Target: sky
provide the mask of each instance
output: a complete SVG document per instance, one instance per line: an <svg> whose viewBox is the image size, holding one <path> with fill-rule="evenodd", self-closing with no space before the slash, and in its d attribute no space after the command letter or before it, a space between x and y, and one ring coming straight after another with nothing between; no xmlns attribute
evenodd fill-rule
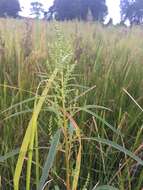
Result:
<svg viewBox="0 0 143 190"><path fill-rule="evenodd" d="M107 21L110 17L113 18L113 20L114 24L118 23L120 20L120 7L119 9L120 0L106 0L106 2L108 6L108 10L109 14L107 18ZM21 15L26 16L28 16L30 13L30 3L34 1L35 0L20 0L21 7L23 7ZM43 7L48 8L53 4L53 0L39 0L39 2L40 2L45 6Z"/></svg>

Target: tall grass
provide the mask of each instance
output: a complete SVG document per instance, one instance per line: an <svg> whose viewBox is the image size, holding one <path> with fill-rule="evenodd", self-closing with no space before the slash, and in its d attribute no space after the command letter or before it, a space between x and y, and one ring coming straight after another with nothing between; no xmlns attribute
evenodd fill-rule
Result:
<svg viewBox="0 0 143 190"><path fill-rule="evenodd" d="M0 189L28 190L35 189L39 190L46 189L65 189L69 190L104 189L139 190L143 188L143 160L143 105L143 40L140 39L142 32L141 28L133 28L131 29L115 27L104 28L100 25L96 23L81 23L77 22L53 23L47 23L42 21L1 19L0 24L0 128Z"/></svg>

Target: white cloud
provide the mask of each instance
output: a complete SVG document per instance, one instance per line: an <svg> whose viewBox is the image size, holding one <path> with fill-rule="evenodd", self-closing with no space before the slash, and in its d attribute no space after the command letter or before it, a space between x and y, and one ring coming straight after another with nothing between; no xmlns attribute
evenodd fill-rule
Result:
<svg viewBox="0 0 143 190"><path fill-rule="evenodd" d="M120 21L120 0L106 0L106 2L108 6L109 16L107 16L113 18L114 23L116 23Z"/></svg>

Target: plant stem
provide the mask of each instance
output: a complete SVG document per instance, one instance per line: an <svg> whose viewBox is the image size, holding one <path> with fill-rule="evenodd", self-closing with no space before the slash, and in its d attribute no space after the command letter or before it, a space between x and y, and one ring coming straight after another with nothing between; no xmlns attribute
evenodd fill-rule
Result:
<svg viewBox="0 0 143 190"><path fill-rule="evenodd" d="M67 124L66 115L64 114L66 112L65 104L65 100L64 85L64 76L62 71L61 75L62 79L61 81L62 85L61 83L62 87L62 105L64 113L63 113L64 115L63 116L64 134L65 140L65 153L66 169L66 186L67 190L68 190L72 189L70 187L70 172L69 157L69 148L70 150L68 139L68 131Z"/></svg>
<svg viewBox="0 0 143 190"><path fill-rule="evenodd" d="M36 167L36 186L38 190L39 178L40 180L39 167L39 156L38 143L38 133L36 129L35 140L35 144L36 148L35 153Z"/></svg>

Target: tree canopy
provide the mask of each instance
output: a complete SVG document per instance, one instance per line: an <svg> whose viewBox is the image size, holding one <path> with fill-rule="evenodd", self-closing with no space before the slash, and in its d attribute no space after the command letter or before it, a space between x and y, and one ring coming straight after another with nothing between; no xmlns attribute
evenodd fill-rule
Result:
<svg viewBox="0 0 143 190"><path fill-rule="evenodd" d="M121 9L121 18L124 23L126 20L130 20L129 21L131 25L136 24L142 24L143 22L143 0L121 0L121 5L120 3Z"/></svg>
<svg viewBox="0 0 143 190"><path fill-rule="evenodd" d="M35 15L37 19L38 18L39 18L44 11L43 6L43 4L37 1L35 2L31 2L31 10L30 8L31 12L31 15Z"/></svg>
<svg viewBox="0 0 143 190"><path fill-rule="evenodd" d="M54 15L57 20L66 20L79 19L86 20L89 10L92 14L93 20L103 21L105 17L106 16L108 11L107 12L107 7L105 1L105 0L69 0L54 0L54 4L53 5L49 10L50 16Z"/></svg>
<svg viewBox="0 0 143 190"><path fill-rule="evenodd" d="M19 10L20 12L20 5L18 0L0 0L0 17L4 17L6 16L13 17L17 17L18 15Z"/></svg>

